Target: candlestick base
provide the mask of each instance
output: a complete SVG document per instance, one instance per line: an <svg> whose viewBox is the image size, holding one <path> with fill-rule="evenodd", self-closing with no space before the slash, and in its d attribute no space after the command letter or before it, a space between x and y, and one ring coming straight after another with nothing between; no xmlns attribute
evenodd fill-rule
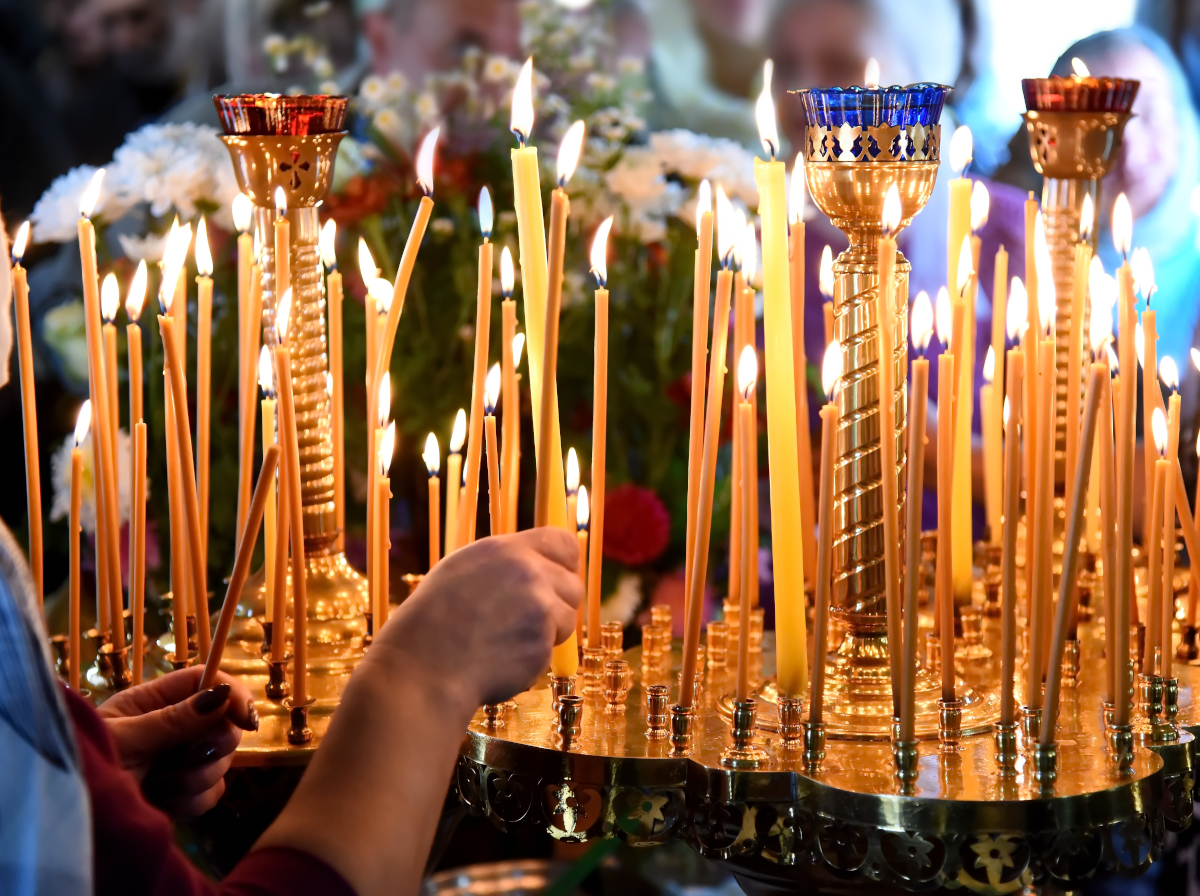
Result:
<svg viewBox="0 0 1200 896"><path fill-rule="evenodd" d="M1002 777L1010 778L1016 775L1016 766L1018 755L1018 725L997 723L993 735L995 747L995 757L999 772Z"/></svg>
<svg viewBox="0 0 1200 896"><path fill-rule="evenodd" d="M265 657L269 655L273 636L274 622L263 619L260 622L262 630L262 640L259 651L261 657Z"/></svg>
<svg viewBox="0 0 1200 896"><path fill-rule="evenodd" d="M1179 685L1178 678L1172 677L1164 680L1164 713L1168 723L1174 727L1178 716L1179 708L1178 698L1179 696Z"/></svg>
<svg viewBox="0 0 1200 896"><path fill-rule="evenodd" d="M819 772L821 764L825 757L826 732L824 723L805 721L801 723L802 727L803 750L802 758L806 771L813 773Z"/></svg>
<svg viewBox="0 0 1200 896"><path fill-rule="evenodd" d="M984 644L982 631L983 625L983 614L973 607L963 607L959 614L959 620L962 635L961 639L956 638L955 653L955 662L965 662L976 663L988 661L993 655L991 649Z"/></svg>
<svg viewBox="0 0 1200 896"><path fill-rule="evenodd" d="M1026 753L1031 753L1040 736L1043 709L1022 705L1019 709L1019 723L1021 732L1022 748Z"/></svg>
<svg viewBox="0 0 1200 896"><path fill-rule="evenodd" d="M779 730L781 745L785 750L792 751L799 749L804 745L804 721L803 717L804 701L802 697L788 697L781 700L779 704L780 722ZM824 725L822 722L822 745L824 742Z"/></svg>
<svg viewBox="0 0 1200 896"><path fill-rule="evenodd" d="M1040 742L1034 745L1032 756L1032 768L1034 780L1038 782L1043 793L1052 792L1057 778L1057 747L1055 743L1044 744Z"/></svg>
<svg viewBox="0 0 1200 896"><path fill-rule="evenodd" d="M894 775L903 792L910 792L916 782L918 774L919 746L917 741L898 741L893 741L892 748L894 767Z"/></svg>
<svg viewBox="0 0 1200 896"><path fill-rule="evenodd" d="M552 698L552 706L556 712L562 697L574 694L576 681L575 676L558 676L550 675L550 687Z"/></svg>
<svg viewBox="0 0 1200 896"><path fill-rule="evenodd" d="M623 660L608 661L604 666L604 683L605 713L610 716L623 715L625 711L625 704L632 680L632 671L627 661Z"/></svg>
<svg viewBox="0 0 1200 896"><path fill-rule="evenodd" d="M583 680L583 695L594 695L602 693L604 686L604 675L606 666L605 653L603 647L590 647L584 646L582 650L582 657L581 668Z"/></svg>
<svg viewBox="0 0 1200 896"><path fill-rule="evenodd" d="M583 711L583 697L572 693L563 695L559 698L556 708L556 731L562 751L569 752L575 739L580 735Z"/></svg>
<svg viewBox="0 0 1200 896"><path fill-rule="evenodd" d="M1194 663L1200 656L1200 649L1197 644L1197 627L1193 625L1184 625L1181 634L1181 639L1176 651L1176 661L1188 663Z"/></svg>
<svg viewBox="0 0 1200 896"><path fill-rule="evenodd" d="M291 662L291 657L287 656L281 661L274 661L269 659L270 655L268 652L268 680L265 687L265 694L268 699L274 701L281 701L290 694L290 685L286 676L286 665Z"/></svg>
<svg viewBox="0 0 1200 896"><path fill-rule="evenodd" d="M118 692L130 687L132 683L132 671L128 663L129 645L118 650L110 642L101 646L101 652L106 655L106 661L103 665L104 670L104 679L108 690Z"/></svg>
<svg viewBox="0 0 1200 896"><path fill-rule="evenodd" d="M668 714L669 686L661 684L645 686L646 700L646 738L652 741L666 740L668 736Z"/></svg>
<svg viewBox="0 0 1200 896"><path fill-rule="evenodd" d="M364 613L364 619L366 627L366 631L363 637L362 643L364 650L370 646L373 642L374 632L374 615L372 610L366 610Z"/></svg>
<svg viewBox="0 0 1200 896"><path fill-rule="evenodd" d="M1079 678L1081 659L1080 645L1078 639L1067 639L1064 644L1064 651L1062 663L1062 686L1074 688L1078 683Z"/></svg>
<svg viewBox="0 0 1200 896"><path fill-rule="evenodd" d="M723 669L727 666L729 638L729 627L725 622L715 621L707 623L707 637L706 641L707 649L708 665L710 669Z"/></svg>
<svg viewBox="0 0 1200 896"><path fill-rule="evenodd" d="M940 752L953 752L957 750L962 733L963 704L960 700L943 698L938 701L939 715L938 719L939 723L938 730Z"/></svg>
<svg viewBox="0 0 1200 896"><path fill-rule="evenodd" d="M757 705L753 698L745 700L734 700L731 730L733 745L725 749L720 758L720 763L723 767L733 769L755 769L765 764L768 759L767 752L753 743Z"/></svg>
<svg viewBox="0 0 1200 896"><path fill-rule="evenodd" d="M698 663L698 670L693 680L693 686L690 698L692 707L699 706L701 702L703 687L703 676L699 670L704 668ZM679 701L683 702L685 698L682 682L682 671L677 678L676 684L677 686L676 691ZM751 677L753 680L753 668L751 671Z"/></svg>
<svg viewBox="0 0 1200 896"><path fill-rule="evenodd" d="M672 749L672 754L676 756L686 756L692 751L693 727L695 719L695 714L692 707L675 704L670 707L670 738Z"/></svg>
<svg viewBox="0 0 1200 896"><path fill-rule="evenodd" d="M1130 658L1135 669L1141 669L1144 660L1146 641L1146 629L1144 623L1138 622L1130 625L1130 636L1129 640L1130 654Z"/></svg>
<svg viewBox="0 0 1200 896"><path fill-rule="evenodd" d="M289 727L287 733L288 743L294 746L309 744L313 738L313 731L309 724L308 718L310 709L316 701L315 697L308 697L304 703L299 705L294 704L290 696L282 701L282 705L289 711Z"/></svg>
<svg viewBox="0 0 1200 896"><path fill-rule="evenodd" d="M623 652L623 624L617 621L601 622L601 646L604 652L604 658L606 662L612 660L621 659Z"/></svg>
<svg viewBox="0 0 1200 896"><path fill-rule="evenodd" d="M1134 748L1135 740L1132 726L1127 724L1114 724L1108 737L1109 757L1120 776L1128 776L1133 774L1134 764Z"/></svg>
<svg viewBox="0 0 1200 896"><path fill-rule="evenodd" d="M507 710L507 704L501 703L499 704L484 704L482 707L485 719L484 728L490 732L494 732L504 727L504 716Z"/></svg>
<svg viewBox="0 0 1200 896"><path fill-rule="evenodd" d="M1141 700L1141 708L1144 718L1135 724L1135 730L1144 744L1153 745L1170 743L1178 739L1178 731L1166 718L1164 710L1165 680L1162 676L1141 674L1138 678Z"/></svg>

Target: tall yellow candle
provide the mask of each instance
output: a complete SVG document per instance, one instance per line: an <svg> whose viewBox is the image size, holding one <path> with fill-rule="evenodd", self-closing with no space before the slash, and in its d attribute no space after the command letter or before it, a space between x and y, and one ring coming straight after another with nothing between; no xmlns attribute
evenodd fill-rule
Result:
<svg viewBox="0 0 1200 896"><path fill-rule="evenodd" d="M503 534L503 523L502 516L503 498L500 471L499 444L495 412L501 395L501 364L494 364L486 377L484 389L484 437L486 448L486 455L489 495L489 535Z"/></svg>
<svg viewBox="0 0 1200 896"><path fill-rule="evenodd" d="M805 177L803 167L803 153L799 153L793 166L789 195L789 263L794 381L797 405L797 437L802 529L801 537L804 569L810 577L816 569L816 514L807 381L807 361L805 339L805 244L806 228L803 220Z"/></svg>
<svg viewBox="0 0 1200 896"><path fill-rule="evenodd" d="M326 281L328 325L329 369L332 385L331 393L332 443L334 470L335 525L338 532L334 550L344 550L345 538L345 456L343 330L343 291L342 274L337 270L336 247L336 223L331 217L322 228L320 239L320 250L323 264L327 272Z"/></svg>
<svg viewBox="0 0 1200 896"><path fill-rule="evenodd" d="M239 492L239 541L244 534L246 515L249 511L253 473L254 441L255 432L254 415L256 384L256 361L261 343L262 291L261 267L256 263L250 266L250 282L248 290L248 305L245 311L245 318L247 329L245 346L249 368L246 376L240 383L241 394L238 399L244 402L249 411L249 418L240 433ZM246 470L245 475L241 471L242 467Z"/></svg>
<svg viewBox="0 0 1200 896"><path fill-rule="evenodd" d="M252 458L243 451L245 445L253 445L253 430L255 423L253 392L256 375L257 352L252 351L249 331L254 324L250 324L251 284L255 259L253 235L250 231L253 213L252 201L244 194L240 193L234 198L231 208L234 226L238 232L237 245L238 373L238 434L239 458L236 525L236 536L239 542L243 534L251 496Z"/></svg>
<svg viewBox="0 0 1200 896"><path fill-rule="evenodd" d="M742 416L734 406L731 423L732 435L731 440L729 542L727 601L730 606L740 606L742 581L744 540L743 535L744 514L742 504L749 492L739 484L748 478L741 434ZM739 360L750 340L747 331L751 314L747 304L746 290L742 286L744 280L742 272L734 272L733 346L732 357Z"/></svg>
<svg viewBox="0 0 1200 896"><path fill-rule="evenodd" d="M284 616L275 614L282 605L282 596L277 606L275 594L275 581L278 513L275 480L274 477L268 485L267 502L264 512L264 580L265 620L271 622L278 619L281 632L284 624ZM258 360L258 379L263 396L260 403L262 428L261 442L264 456L271 446L277 444L275 412L276 407L273 363L270 350L263 345Z"/></svg>
<svg viewBox="0 0 1200 896"><path fill-rule="evenodd" d="M823 712L826 657L828 646L828 619L831 599L832 583L831 565L832 561L834 472L836 434L840 417L836 394L843 369L842 348L835 339L827 348L822 368L822 381L828 400L821 410L822 432L819 482L819 543L815 584L814 644L809 695L809 721L815 723L823 721ZM910 508L915 504L919 507L919 502L910 502ZM911 618L915 629L915 615ZM913 635L915 650L915 631ZM924 441L923 432L920 441Z"/></svg>
<svg viewBox="0 0 1200 896"><path fill-rule="evenodd" d="M377 552L376 569L379 579L377 592L378 604L374 621L376 633L380 631L387 620L390 609L390 498L391 497L389 472L394 453L395 435L395 421L389 421L387 428L381 437L379 454L376 505L378 515L377 522L376 546Z"/></svg>
<svg viewBox="0 0 1200 896"><path fill-rule="evenodd" d="M988 524L988 539L990 544L998 545L1001 539L1002 495L1002 443L1000 423L991 412L993 408L995 393L1002 391L1002 387L996 387L993 381L996 368L996 357L990 345L983 366L984 382L980 388L981 425L983 440L986 515Z"/></svg>
<svg viewBox="0 0 1200 896"><path fill-rule="evenodd" d="M513 411L518 416L513 425L513 448L509 456L509 464L502 476L505 484L505 511L508 522L508 531L516 532L518 528L518 501L520 484L522 444L519 416L521 404L520 385L523 378L521 374L514 372L514 384ZM525 341L525 334L519 333L512 339L512 350L514 370L519 366Z"/></svg>
<svg viewBox="0 0 1200 896"><path fill-rule="evenodd" d="M101 291L102 330L105 358L104 367L109 417L101 431L107 443L104 450L104 476L113 498L111 503L97 504L97 512L104 514L106 549L104 569L109 579L108 598L114 648L121 650L125 645L121 580L121 569L119 557L119 495L115 449L116 434L119 429L119 402L117 382L117 334L114 321L120 304L119 288L114 274L110 272L104 279Z"/></svg>
<svg viewBox="0 0 1200 896"><path fill-rule="evenodd" d="M1163 554L1162 579L1163 609L1161 619L1162 643L1162 673L1165 678L1172 678L1174 653L1173 645L1174 597L1174 581L1176 496L1172 474L1178 459L1180 399L1178 393L1173 391L1168 404L1168 434L1166 452L1166 459L1171 468L1168 473L1168 481L1164 488L1162 522Z"/></svg>
<svg viewBox="0 0 1200 896"><path fill-rule="evenodd" d="M1119 501L1117 520L1119 542L1116 553L1118 567L1117 594L1128 596L1118 606L1117 657L1127 656L1129 648L1129 623L1134 599L1132 568L1132 483L1133 471L1136 364L1134 342L1135 320L1132 271L1127 261L1117 271L1120 348L1120 362L1122 369L1129 371L1128 383L1122 383L1118 427L1120 433L1117 453ZM1132 213L1126 197L1120 194L1114 204L1112 232L1118 250L1127 260L1132 236ZM1128 725L1132 707L1126 696L1130 684L1127 664L1117 662L1117 694L1119 698L1114 709L1114 723Z"/></svg>
<svg viewBox="0 0 1200 896"><path fill-rule="evenodd" d="M964 322L963 339L955 344L957 388L955 394L955 476L953 482L951 544L954 595L958 602L969 598L971 582L972 544L971 509L971 423L973 414L974 378L975 310L970 290L962 287L968 281L962 268L972 268L970 250L972 182L964 176L973 156L973 141L969 128L964 125L956 128L949 145L949 165L960 175L949 182L950 193L947 250L947 286L958 295L964 306Z"/></svg>
<svg viewBox="0 0 1200 896"><path fill-rule="evenodd" d="M68 684L72 690L79 692L82 651L81 642L80 574L81 495L83 472L83 458L81 446L87 435L91 422L91 401L85 401L78 414L71 457L70 503L69 516L69 577L68 584L69 620L68 625L69 651Z"/></svg>
<svg viewBox="0 0 1200 896"><path fill-rule="evenodd" d="M139 262L126 297L125 306L128 322L126 329L129 384L129 416L131 428L144 419L143 351L141 330L138 322L145 300L147 284L147 268L144 260ZM131 469L133 446L131 446Z"/></svg>
<svg viewBox="0 0 1200 896"><path fill-rule="evenodd" d="M604 528L604 505L606 494L607 401L608 377L608 301L606 256L608 237L613 221L611 215L599 227L593 240L590 260L592 273L596 280L595 302L594 372L591 476L592 489L590 499L588 576L586 588L587 647L600 647L600 615Z"/></svg>
<svg viewBox="0 0 1200 896"><path fill-rule="evenodd" d="M507 246L501 252L502 325L501 350L503 414L502 421L501 468L505 489L505 499L501 531L508 533L515 532L515 496L511 494L512 488L511 470L519 436L520 414L520 400L517 392L513 341L516 335L516 303L512 299L514 272L511 254Z"/></svg>
<svg viewBox="0 0 1200 896"><path fill-rule="evenodd" d="M796 410L787 237L787 211L784 164L773 159L779 143L770 88L772 66L769 60L764 69L764 89L756 105L760 138L772 161L755 160L755 179L759 189L762 239L767 427L770 475L771 517L776 608L777 682L781 696L800 696L808 680L805 617L803 553L800 548L801 518L799 494Z"/></svg>
<svg viewBox="0 0 1200 896"><path fill-rule="evenodd" d="M1141 314L1141 320L1143 336L1143 354L1142 375L1143 397L1142 407L1143 419L1143 434L1151 432L1153 411L1161 404L1161 393L1158 380L1156 311L1148 307ZM1150 451L1144 451L1146 486L1142 520L1149 521L1151 493L1153 486L1154 467L1157 460ZM1145 531L1149 532L1148 522L1144 522Z"/></svg>
<svg viewBox="0 0 1200 896"><path fill-rule="evenodd" d="M211 409L211 353L213 266L207 235L206 221L202 215L198 226L195 247L195 258L198 275L196 281L198 289L197 314L197 400L196 441L198 470L197 474L198 494L200 505L201 547L207 557L209 524Z"/></svg>
<svg viewBox="0 0 1200 896"><path fill-rule="evenodd" d="M129 536L130 573L129 578L129 601L132 613L132 684L138 684L142 682L145 647L144 642L144 616L146 537L146 500L147 424L139 419L133 426L133 453L131 469L132 483L131 495L132 499Z"/></svg>
<svg viewBox="0 0 1200 896"><path fill-rule="evenodd" d="M441 461L439 444L434 433L429 433L422 456L429 474L428 487L429 568L431 571L440 559L440 481L439 474Z"/></svg>
<svg viewBox="0 0 1200 896"><path fill-rule="evenodd" d="M12 269L19 368L22 393L22 413L29 536L28 558L39 610L44 604L40 463L37 433L37 416L31 336L27 274L21 263L28 240L30 226L27 220L20 227L13 244L12 255L14 263ZM71 534L73 546L77 540L73 528ZM79 654L72 654L72 667L76 665L74 657Z"/></svg>
<svg viewBox="0 0 1200 896"><path fill-rule="evenodd" d="M461 408L457 413L449 443L449 452L447 460L445 529L445 540L444 553L448 556L457 548L456 541L459 498L462 479L462 452L466 436L466 413Z"/></svg>
<svg viewBox="0 0 1200 896"><path fill-rule="evenodd" d="M737 386L740 399L737 406L738 426L743 461L741 481L733 483L733 487L742 491L740 506L742 512L741 529L742 546L740 575L739 620L737 662L736 699L742 701L750 699L750 659L749 655L751 575L758 572L752 558L751 533L753 526L750 516L752 505L748 492L752 486L749 475L749 465L746 460L754 449L756 430L751 397L755 389L757 377L757 358L753 346L745 344L739 357L737 372Z"/></svg>
<svg viewBox="0 0 1200 896"><path fill-rule="evenodd" d="M954 357L952 352L943 352L938 359L938 428L937 437L938 519L937 598L938 625L942 657L941 691L943 699L951 700L955 699L954 664L954 637L953 584L949 560L951 548L950 540L954 455L953 428L954 412Z"/></svg>
<svg viewBox="0 0 1200 896"><path fill-rule="evenodd" d="M685 537L685 581L691 580L699 490L699 477L703 448L703 431L705 412L705 396L704 387L708 341L709 309L713 247L713 231L712 190L708 181L704 180L699 187L697 201L697 246L694 266L688 460L688 480Z"/></svg>
<svg viewBox="0 0 1200 896"><path fill-rule="evenodd" d="M1070 492L1075 480L1074 473L1082 447L1079 442L1079 431L1084 370L1084 315L1087 299L1088 271L1091 258L1091 249L1087 241L1090 237L1091 221L1090 195L1086 203L1085 219L1081 224L1080 237L1075 246L1073 292L1070 311L1070 327L1068 341L1066 405L1065 410L1065 476L1066 500L1069 506L1072 499Z"/></svg>
<svg viewBox="0 0 1200 896"><path fill-rule="evenodd" d="M1008 253L1002 245L997 251L994 258L994 274L992 294L992 324L991 347L995 366L1005 364L1006 352L1006 342L1008 267ZM1002 419L1005 390L1002 382L1000 387L992 389L992 405L987 405L981 398L981 407L992 419L992 426L1003 434L1004 426ZM999 547L1001 542L1001 532L993 529L990 536L992 545ZM1004 368L994 368L994 372L998 372Z"/></svg>
<svg viewBox="0 0 1200 896"><path fill-rule="evenodd" d="M1006 378L1008 415L1004 449L1004 507L1002 553L1002 620L1001 695L1000 722L1010 726L1016 722L1015 705L1017 625L1016 616L1016 536L1020 511L1020 435L1023 405L1024 353L1016 348L1007 352L1007 374Z"/></svg>

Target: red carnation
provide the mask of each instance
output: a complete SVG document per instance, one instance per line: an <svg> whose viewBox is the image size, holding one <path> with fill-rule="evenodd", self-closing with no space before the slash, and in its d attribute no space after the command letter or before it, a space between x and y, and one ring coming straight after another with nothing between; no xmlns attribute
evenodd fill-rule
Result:
<svg viewBox="0 0 1200 896"><path fill-rule="evenodd" d="M606 496L603 552L605 556L629 566L639 566L655 560L667 548L670 532L670 517L666 507L652 490L628 483L608 492Z"/></svg>

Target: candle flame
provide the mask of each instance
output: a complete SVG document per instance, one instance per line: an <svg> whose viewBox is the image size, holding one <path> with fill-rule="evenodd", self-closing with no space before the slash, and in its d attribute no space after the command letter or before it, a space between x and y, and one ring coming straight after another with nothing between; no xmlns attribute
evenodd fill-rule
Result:
<svg viewBox="0 0 1200 896"><path fill-rule="evenodd" d="M251 225L253 206L251 200L243 193L239 193L233 199L231 207L232 215L235 228L241 233L247 232Z"/></svg>
<svg viewBox="0 0 1200 896"><path fill-rule="evenodd" d="M1139 367L1144 369L1144 332L1141 320L1139 319L1136 324L1134 337L1135 341L1135 351L1137 358Z"/></svg>
<svg viewBox="0 0 1200 896"><path fill-rule="evenodd" d="M394 293L394 286L386 279L377 277L368 284L368 294L375 300L377 313L382 314L387 314L390 308Z"/></svg>
<svg viewBox="0 0 1200 896"><path fill-rule="evenodd" d="M737 383L739 392L744 401L749 401L756 387L758 372L758 360L754 346L747 344L743 349L740 355L737 368Z"/></svg>
<svg viewBox="0 0 1200 896"><path fill-rule="evenodd" d="M1111 376L1119 375L1120 370L1119 358L1111 342L1105 345L1108 360L1108 364Z"/></svg>
<svg viewBox="0 0 1200 896"><path fill-rule="evenodd" d="M1114 203L1113 212L1112 232L1115 249L1122 255L1123 259L1128 259L1131 248L1133 223L1132 218L1132 210L1126 195L1122 192L1117 197Z"/></svg>
<svg viewBox="0 0 1200 896"><path fill-rule="evenodd" d="M745 234L740 251L743 271L744 281L747 286L755 286L758 270L758 243L756 227L752 221L746 220Z"/></svg>
<svg viewBox="0 0 1200 896"><path fill-rule="evenodd" d="M969 235L964 235L960 250L957 275L957 287L960 297L965 295L975 272L973 268L973 254Z"/></svg>
<svg viewBox="0 0 1200 896"><path fill-rule="evenodd" d="M263 345L260 351L257 364L258 382L265 398L275 398L276 390L271 352L267 345Z"/></svg>
<svg viewBox="0 0 1200 896"><path fill-rule="evenodd" d="M1198 457L1200 457L1200 433L1198 433L1197 440L1196 452Z"/></svg>
<svg viewBox="0 0 1200 896"><path fill-rule="evenodd" d="M435 434L431 432L427 437L424 450L422 456L427 468L428 473L431 478L437 476L440 470L440 447Z"/></svg>
<svg viewBox="0 0 1200 896"><path fill-rule="evenodd" d="M773 73L773 62L770 58L764 62L763 71L763 86L755 105L755 116L761 143L770 158L774 161L780 142L777 127L776 116L771 85Z"/></svg>
<svg viewBox="0 0 1200 896"><path fill-rule="evenodd" d="M834 286L832 247L827 245L823 248L819 268L819 291L825 299L832 299Z"/></svg>
<svg viewBox="0 0 1200 896"><path fill-rule="evenodd" d="M449 446L450 453L461 453L466 437L466 419L465 410L460 408L456 415L452 430Z"/></svg>
<svg viewBox="0 0 1200 896"><path fill-rule="evenodd" d="M581 485L578 492L576 514L576 521L577 531L587 531L590 519L590 502L586 486Z"/></svg>
<svg viewBox="0 0 1200 896"><path fill-rule="evenodd" d="M1200 372L1200 351L1193 347L1190 350L1190 355L1192 363L1198 372Z"/></svg>
<svg viewBox="0 0 1200 896"><path fill-rule="evenodd" d="M120 307L120 300L119 287L115 273L109 272L102 280L100 310L103 321L107 324L113 323Z"/></svg>
<svg viewBox="0 0 1200 896"><path fill-rule="evenodd" d="M708 179L703 179L700 184L697 193L696 220L696 227L697 233L701 228L702 218L704 214L712 212L712 188Z"/></svg>
<svg viewBox="0 0 1200 896"><path fill-rule="evenodd" d="M935 306L935 319L937 334L944 350L949 350L950 344L953 316L953 308L946 286L941 286L938 291Z"/></svg>
<svg viewBox="0 0 1200 896"><path fill-rule="evenodd" d="M899 229L902 214L899 194L896 184L892 183L887 189L883 203L881 221L883 231L886 237L894 237Z"/></svg>
<svg viewBox="0 0 1200 896"><path fill-rule="evenodd" d="M27 219L19 227L13 242L12 252L11 254L15 263L19 264L23 258L27 247L30 230L30 223Z"/></svg>
<svg viewBox="0 0 1200 896"><path fill-rule="evenodd" d="M934 322L934 312L928 293L922 290L918 294L913 304L911 315L911 336L914 347L923 354L927 348L932 338Z"/></svg>
<svg viewBox="0 0 1200 896"><path fill-rule="evenodd" d="M803 151L797 153L791 176L791 181L789 189L788 218L790 224L795 225L803 220L806 201L806 189L804 159Z"/></svg>
<svg viewBox="0 0 1200 896"><path fill-rule="evenodd" d="M1152 419L1152 431L1154 444L1159 454L1164 455L1167 442L1167 423L1165 415L1160 407L1153 408Z"/></svg>
<svg viewBox="0 0 1200 896"><path fill-rule="evenodd" d="M395 447L395 421L391 421L387 425L379 446L379 465L381 476L386 478L389 474Z"/></svg>
<svg viewBox="0 0 1200 896"><path fill-rule="evenodd" d="M519 368L522 357L522 353L526 342L526 338L524 333L518 333L514 335L512 342L513 362L514 370Z"/></svg>
<svg viewBox="0 0 1200 896"><path fill-rule="evenodd" d="M576 120L568 129L564 135L559 147L556 166L557 172L557 183L560 188L565 188L575 171L580 159L585 132L585 123L581 120Z"/></svg>
<svg viewBox="0 0 1200 896"><path fill-rule="evenodd" d="M83 402L78 412L74 433L74 444L76 448L80 447L87 437L91 424L92 411L91 400L89 399Z"/></svg>
<svg viewBox="0 0 1200 896"><path fill-rule="evenodd" d="M128 291L125 304L126 313L131 323L136 323L139 318L143 308L146 295L148 275L146 263L142 258L137 266Z"/></svg>
<svg viewBox="0 0 1200 896"><path fill-rule="evenodd" d="M961 124L953 133L949 147L949 163L952 170L962 177L973 158L973 138L969 127Z"/></svg>
<svg viewBox="0 0 1200 896"><path fill-rule="evenodd" d="M607 284L607 270L606 259L609 235L614 219L611 214L597 228L592 244L590 254L591 270L599 288L605 288Z"/></svg>
<svg viewBox="0 0 1200 896"><path fill-rule="evenodd" d="M531 133L534 122L534 112L532 90L533 60L530 56L521 68L513 89L510 118L510 129L523 147Z"/></svg>
<svg viewBox="0 0 1200 896"><path fill-rule="evenodd" d="M1016 342L1028 325L1028 297L1023 283L1018 277L1014 276L1011 281L1006 316L1006 334L1010 342Z"/></svg>
<svg viewBox="0 0 1200 896"><path fill-rule="evenodd" d="M368 285L379 276L379 270L376 266L373 256L364 238L360 236L358 246L358 262L360 275L365 285Z"/></svg>
<svg viewBox="0 0 1200 896"><path fill-rule="evenodd" d="M1172 357L1168 355L1164 355L1159 361L1158 366L1158 374L1164 385L1173 391L1178 391L1180 381L1178 367Z"/></svg>
<svg viewBox="0 0 1200 896"><path fill-rule="evenodd" d="M1140 247L1133 252L1130 262L1136 291L1141 295L1148 305L1156 289L1156 284L1153 266L1148 249L1144 247Z"/></svg>
<svg viewBox="0 0 1200 896"><path fill-rule="evenodd" d="M423 139L417 152L415 165L418 185L426 197L431 197L433 193L434 176L433 165L436 147L440 132L440 126L430 131Z"/></svg>
<svg viewBox="0 0 1200 896"><path fill-rule="evenodd" d="M390 414L392 397L390 373L385 373L382 377L377 390L377 425L381 428L385 426Z"/></svg>
<svg viewBox="0 0 1200 896"><path fill-rule="evenodd" d="M1095 214L1093 201L1090 194L1085 194L1082 205L1079 232L1081 242L1090 242L1094 223L1094 216Z"/></svg>
<svg viewBox="0 0 1200 896"><path fill-rule="evenodd" d="M1071 63L1074 74L1078 77L1083 78L1087 78L1091 77L1089 69L1082 59L1072 56Z"/></svg>
<svg viewBox="0 0 1200 896"><path fill-rule="evenodd" d="M716 192L716 205L718 256L723 267L727 268L732 263L737 241L741 235L741 231L737 224L737 216L722 187L718 185Z"/></svg>
<svg viewBox="0 0 1200 896"><path fill-rule="evenodd" d="M162 276L159 291L159 302L164 313L170 311L180 270L186 258L187 248L191 241L190 223L181 227L176 219L173 223L168 235L161 264Z"/></svg>
<svg viewBox="0 0 1200 896"><path fill-rule="evenodd" d="M334 382L331 372L326 371L324 375L327 394L331 399L333 397L334 387Z"/></svg>
<svg viewBox="0 0 1200 896"><path fill-rule="evenodd" d="M577 453L574 448L569 448L566 461L565 481L566 489L568 495L573 495L577 494L580 484L580 470Z"/></svg>
<svg viewBox="0 0 1200 896"><path fill-rule="evenodd" d="M1007 428L1010 414L1010 401L1008 396L1006 395L1004 399L1003 406L1002 420L1005 428Z"/></svg>
<svg viewBox="0 0 1200 896"><path fill-rule="evenodd" d="M274 191L274 201L277 217L284 217L287 212L287 196L285 191L282 186L277 185Z"/></svg>
<svg viewBox="0 0 1200 896"><path fill-rule="evenodd" d="M494 363L490 369L485 379L484 398L485 411L489 416L494 413L499 401L501 390L501 367L500 363Z"/></svg>
<svg viewBox="0 0 1200 896"><path fill-rule="evenodd" d="M80 198L79 211L81 218L90 218L94 211L100 195L102 184L105 174L105 169L101 168L96 170Z"/></svg>
<svg viewBox="0 0 1200 896"><path fill-rule="evenodd" d="M511 251L506 245L502 250L500 261L500 273L502 293L505 299L510 299L513 293L515 278L515 274Z"/></svg>
<svg viewBox="0 0 1200 896"><path fill-rule="evenodd" d="M330 271L336 269L337 262L336 253L336 221L331 218L326 221L321 230L319 240L319 248L322 262L326 269Z"/></svg>
<svg viewBox="0 0 1200 896"><path fill-rule="evenodd" d="M843 373L843 360L840 342L835 338L829 344L826 349L822 365L822 385L828 401L832 402L839 384L840 379Z"/></svg>
<svg viewBox="0 0 1200 896"><path fill-rule="evenodd" d="M878 60L871 56L866 63L864 73L864 86L868 88L877 88L880 84L880 66Z"/></svg>
<svg viewBox="0 0 1200 896"><path fill-rule="evenodd" d="M211 277L213 270L213 263L207 233L206 216L201 216L197 229L195 247L195 258L198 276Z"/></svg>
<svg viewBox="0 0 1200 896"><path fill-rule="evenodd" d="M983 379L987 383L992 383L994 380L995 364L995 355L993 346L989 346L983 365L982 370Z"/></svg>
<svg viewBox="0 0 1200 896"><path fill-rule="evenodd" d="M276 332L280 344L285 343L290 323L291 308L293 296L291 287L289 287L278 301L276 310L275 321Z"/></svg>
<svg viewBox="0 0 1200 896"><path fill-rule="evenodd" d="M481 233L485 240L490 238L493 230L494 222L494 212L492 200L487 186L483 186L480 191L478 203L478 214Z"/></svg>
<svg viewBox="0 0 1200 896"><path fill-rule="evenodd" d="M977 233L986 224L990 209L990 195L984 183L977 179L973 184L970 203L971 217L971 223L970 228L973 233Z"/></svg>

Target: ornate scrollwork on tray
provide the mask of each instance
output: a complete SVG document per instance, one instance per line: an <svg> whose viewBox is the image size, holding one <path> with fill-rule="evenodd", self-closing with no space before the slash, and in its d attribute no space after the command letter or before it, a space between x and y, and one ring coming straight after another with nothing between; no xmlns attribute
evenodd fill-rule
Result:
<svg viewBox="0 0 1200 896"><path fill-rule="evenodd" d="M806 136L805 151L806 161L860 163L883 162L939 161L940 156L940 125L883 125L862 127L845 123L837 127L808 126Z"/></svg>

